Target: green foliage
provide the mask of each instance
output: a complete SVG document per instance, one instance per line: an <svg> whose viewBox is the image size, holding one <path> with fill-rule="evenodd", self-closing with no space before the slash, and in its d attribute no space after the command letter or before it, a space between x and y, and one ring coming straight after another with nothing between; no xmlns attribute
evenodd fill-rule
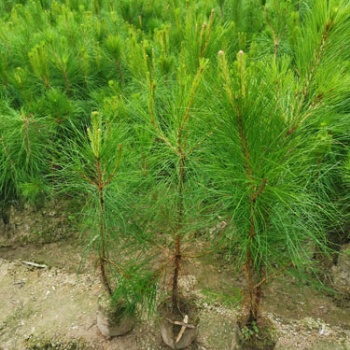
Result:
<svg viewBox="0 0 350 350"><path fill-rule="evenodd" d="M253 337L258 337L259 335L259 329L256 323L254 321L250 327L246 326L245 325L242 329L242 336L244 340L248 340L252 338Z"/></svg>
<svg viewBox="0 0 350 350"><path fill-rule="evenodd" d="M137 164L137 155L131 148L127 133L128 129L122 120L115 118L107 119L100 112L94 111L91 115L91 123L84 134L75 128L75 139L70 142L69 147L64 150L60 156L65 165L57 173L59 180L58 191L69 196L79 197L83 207L79 214L81 218L81 227L84 233L89 234L87 252L93 251L98 255L102 281L113 302L122 305L124 312L134 313L139 305L142 311L146 310L150 311L155 299L157 287L157 277L148 260L141 256L140 252L146 249L142 235L136 235L138 227L134 224L133 209L135 197L133 184L135 171L133 161ZM135 260L131 259L135 255L139 256Z"/></svg>
<svg viewBox="0 0 350 350"><path fill-rule="evenodd" d="M176 295L178 274L188 246L195 250L194 239L200 239L212 247L218 243L237 265L246 269L250 299L250 323L257 319L259 290L275 266L309 268L313 263L313 252L327 252L327 232L331 226L345 226L348 221L349 151L349 51L346 46L350 33L349 21L350 7L348 0L310 1L247 0L155 1L64 0L12 1L0 3L0 198L5 204L14 199L36 201L53 192L78 198L82 203L81 215L84 228L91 233L89 247L95 248L112 295L120 292L143 304L142 293L149 295L152 305L162 268L172 272L172 288ZM167 252L166 262L157 260L157 269L150 268L153 256L161 252ZM217 217L224 218L227 227L214 233ZM116 252L129 255L130 259L116 263ZM130 257L145 256L144 268ZM197 234L211 231L211 237ZM151 279L151 288L144 282Z"/></svg>
<svg viewBox="0 0 350 350"><path fill-rule="evenodd" d="M150 316L156 309L156 302L158 286L158 277L153 270L149 260L147 261L139 255L137 260L128 261L124 264L124 268L115 276L118 282L117 286L112 296L112 305L123 302L124 312L131 314L146 312Z"/></svg>
<svg viewBox="0 0 350 350"><path fill-rule="evenodd" d="M228 307L235 307L239 305L242 301L242 295L241 291L237 288L236 287L232 287L227 290L228 291L222 292L223 291L216 292L212 290L207 289L201 290L205 297L205 300L209 303L219 303L224 305Z"/></svg>
<svg viewBox="0 0 350 350"><path fill-rule="evenodd" d="M293 93L294 83L289 80L290 72L279 73L272 60L256 63L247 61L246 54L240 51L231 71L228 67L228 62L224 53L219 54L218 61L222 82L212 103L213 110L220 110L221 118L217 120L209 148L212 155L209 159L208 169L212 172L212 183L217 184L213 190L221 204L233 219L235 224L232 228L234 240L233 245L237 244L242 247L241 254L245 255L251 244L254 251L254 260L256 264L272 262L271 256L277 256L273 249L283 250L296 261L304 261L308 253L303 253L304 240L308 237L314 239L319 243L324 242L324 238L317 238L316 234L323 228L321 216L325 217L324 206L320 206L320 199L312 192L314 188L309 183L313 181L319 171L313 151L330 143L327 138L313 138L309 136L313 124L310 116L305 125L294 130L294 120L287 113L294 107L287 104L295 102L288 95ZM275 94L273 83L277 78L282 84L292 84L285 95ZM251 229L259 233L259 237L250 238ZM286 83L281 79L287 78Z"/></svg>
<svg viewBox="0 0 350 350"><path fill-rule="evenodd" d="M348 11L349 6L343 2L339 7L317 3L304 17L293 36L288 34L295 24L280 26L278 18L279 13L285 13L290 6L272 1L265 6L266 28L272 33L271 50L267 50L268 41L263 42L259 36L253 41L247 52L239 51L235 59L230 60L222 50L218 54L217 75L221 78L209 86L214 97L211 101L212 111L220 111L220 116L214 125L214 132L206 154L211 154L207 168L211 174L213 201L217 200L220 213L226 212L233 224L223 238L238 256L247 274L250 307L248 323L258 319L260 286L267 278L270 264L284 264L292 263L296 267L310 266L313 258L311 242L323 251L327 248L325 229L334 219L335 208L331 203L331 197L335 192L331 177L337 167L334 161L341 162L341 144L336 145L335 138L342 138L348 128L344 115L336 113L338 96L343 101L348 98L344 90L343 79L338 76L336 70L346 76L344 64L348 58L344 56L342 42L349 33L345 27L349 17L344 11ZM274 22L266 17L272 15Z"/></svg>
<svg viewBox="0 0 350 350"><path fill-rule="evenodd" d="M46 178L51 172L53 165L53 143L55 136L55 132L54 125L49 122L46 118L37 118L24 110L17 111L9 107L7 103L3 101L0 107L0 138L1 142L0 149L0 191L1 195L5 201L15 198L24 197L34 201L39 197L43 196L49 192L50 186L49 182Z"/></svg>

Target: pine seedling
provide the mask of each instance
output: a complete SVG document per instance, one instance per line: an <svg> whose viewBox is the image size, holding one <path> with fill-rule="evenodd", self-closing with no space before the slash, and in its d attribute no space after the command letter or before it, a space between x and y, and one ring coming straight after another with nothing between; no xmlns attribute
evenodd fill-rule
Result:
<svg viewBox="0 0 350 350"><path fill-rule="evenodd" d="M204 226L204 220L200 218L201 198L200 193L202 189L199 185L200 169L199 150L206 139L206 125L201 121L202 106L206 105L202 97L202 83L209 66L207 57L211 57L216 42L212 38L217 29L214 24L215 12L210 12L207 24L197 21L195 6L188 3L187 11L191 29L183 36L183 18L171 7L174 12L173 24L156 30L152 38L138 42L140 34L130 28L130 39L128 43L128 64L133 77L132 90L127 103L130 115L134 115L136 135L142 157L142 175L143 183L140 207L141 225L145 227L143 231L150 232L148 238L153 248L148 253L161 256L157 264L159 276L165 276L166 283L165 292L169 298L169 309L175 314L182 309L183 297L179 282L183 268L191 254L189 250L193 250L193 235L200 225ZM190 36L195 36L195 42L190 42Z"/></svg>
<svg viewBox="0 0 350 350"><path fill-rule="evenodd" d="M260 41L253 41L249 53L239 51L233 63L222 50L218 56L218 74L220 78L214 89L218 93L213 101L213 115L218 115L211 145L207 153L212 155L206 167L213 172L211 184L217 204L232 224L223 237L232 253L236 255L246 275L246 307L241 327L261 324L260 304L263 286L269 278L273 264L286 267L291 265L302 269L313 264L310 243L322 251L326 251L327 243L324 230L328 221L333 217L334 207L327 197L317 192L323 176L331 171L333 165L326 162L320 163L320 154L332 152L333 137L317 136L320 118L331 118L330 127L335 129L344 124L344 117L334 112L341 101L321 82L329 73L341 68L344 61L338 39L332 36L345 27L347 5L337 8L324 6L318 3L306 19L299 24L304 41L300 38L299 44L309 42L311 33L307 39L304 31L312 31L315 45L311 52L307 53L308 46L296 53L295 60L275 50L270 50L263 55L259 49ZM328 57L333 57L340 66L327 65ZM279 28L271 39L270 46L274 49ZM327 92L327 99L316 94L319 89ZM337 80L333 83L342 91L341 81ZM283 39L293 37L284 33ZM282 44L289 45L289 41Z"/></svg>
<svg viewBox="0 0 350 350"><path fill-rule="evenodd" d="M113 287L108 275L107 266L109 259L109 253L108 249L109 243L108 233L106 231L106 189L116 175L120 164L122 148L122 144L119 144L115 151L114 157L107 162L106 155L102 153L105 149L107 140L107 131L103 129L102 118L98 112L93 112L91 118L91 126L87 130L87 134L89 143L90 159L85 160L89 166L81 174L82 180L93 187L96 198L97 209L96 226L98 234L99 247L98 251L100 272L103 285L110 296L113 294ZM110 153L113 150L109 149Z"/></svg>
<svg viewBox="0 0 350 350"><path fill-rule="evenodd" d="M148 222L152 230L166 229L168 234L166 239L170 245L166 263L163 265L169 272L171 283L170 292L172 308L175 312L179 307L179 299L180 295L179 286L180 271L185 257L183 244L189 236L194 224L196 215L195 211L198 189L196 189L196 165L195 154L200 144L198 134L195 129L196 122L195 117L197 103L196 99L200 90L200 84L208 63L203 58L197 71L194 75L189 74L184 77L180 71L175 81L168 81L156 80L158 70L147 72L148 100L144 106L140 106L135 112L143 118L142 127L147 130L150 147L143 147L149 150L144 166L147 170L145 174L145 187L149 192L149 204L143 204L150 207ZM160 223L164 220L167 224L167 228ZM163 105L163 109L159 110L159 105ZM133 100L134 108L136 104Z"/></svg>
<svg viewBox="0 0 350 350"><path fill-rule="evenodd" d="M137 181L134 175L134 164L137 158L136 153L130 148L127 140L128 126L121 120L103 118L101 112L92 112L90 125L83 134L76 129L76 138L63 153L60 159L62 168L59 172L61 182L58 186L58 191L62 191L71 196L76 196L86 202L80 214L82 220L81 225L85 232L91 233L87 248L95 250L97 254L101 281L108 296L113 305L125 304L125 312L135 312L138 304L147 308L147 302L151 302L156 288L156 281L153 277L153 272L149 267L150 263L143 258L141 252L147 248L142 239L134 239L137 235L132 231L137 228L133 223L133 214L132 204L137 196L133 187Z"/></svg>

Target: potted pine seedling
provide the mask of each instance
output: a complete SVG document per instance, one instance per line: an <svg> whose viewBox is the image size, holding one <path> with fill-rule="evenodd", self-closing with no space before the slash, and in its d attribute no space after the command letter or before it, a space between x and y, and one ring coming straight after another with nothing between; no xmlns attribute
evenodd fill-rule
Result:
<svg viewBox="0 0 350 350"><path fill-rule="evenodd" d="M182 349L187 347L197 338L198 312L194 301L191 296L183 294L179 282L193 237L195 229L199 197L198 192L197 165L196 152L201 144L197 130L197 100L200 90L200 84L207 65L207 60L201 59L197 69L194 74L188 74L184 75L179 71L175 81L168 81L156 80L155 74L148 74L148 100L146 106L139 105L134 114L142 115L141 125L142 129L147 131L149 144L148 153L144 158L144 177L145 181L144 190L148 192L146 203L142 207L147 208L149 231L153 231L156 236L153 240L154 247L153 254L163 256L158 263L158 275L165 275L165 295L159 305L157 311L161 318L160 325L161 335L164 343L173 349ZM156 235L159 231L163 232ZM136 103L133 103L135 109Z"/></svg>
<svg viewBox="0 0 350 350"><path fill-rule="evenodd" d="M131 330L135 323L138 307L144 299L145 294L152 293L152 273L147 270L147 264L143 261L139 252L130 252L132 235L128 236L131 230L127 217L131 211L128 205L128 190L126 190L126 164L129 160L125 157L123 162L122 150L125 145L126 130L121 122L103 120L101 113L93 112L91 116L91 126L87 128L86 133L82 133L75 129L75 141L71 144L63 159L68 165L63 166L62 173L64 183L59 186L66 186L66 192L70 195L75 194L83 198L85 204L82 210L82 224L84 231L89 232L91 236L88 246L97 254L97 264L103 288L103 292L99 300L97 319L97 325L102 334L108 338L125 334ZM130 157L132 152L127 152Z"/></svg>
<svg viewBox="0 0 350 350"><path fill-rule="evenodd" d="M201 98L203 78L209 66L209 58L213 52L213 43L218 44L212 38L217 34L222 37L219 28L214 27L214 11L211 11L207 23L199 25L198 18L205 18L207 14L202 13L197 16L197 8L195 3L187 3L183 13L170 6L172 24L155 30L152 41L145 40L140 44L136 43L133 36L127 51L130 71L135 78L135 86L139 85L140 93L134 96L138 98L130 100L131 109L139 121L138 129L143 151L143 174L145 181L143 192L146 203L142 205L142 211L148 225L147 231L152 233L153 254L159 256L158 269L158 276L164 276L165 284L162 291L157 311L161 319L160 324L162 339L170 348L177 349L187 348L197 337L198 313L194 297L182 290L180 281L185 274L184 270L195 250L193 242L194 234L203 223L201 215L202 188L199 184L200 170L199 151L207 138L206 126L202 121L201 109L206 102Z"/></svg>
<svg viewBox="0 0 350 350"><path fill-rule="evenodd" d="M129 102L131 113L138 117L138 122L135 126L139 138L143 180L140 208L144 218L145 231L149 232L149 238L153 247L149 252L158 259L156 266L158 277L163 276L165 282L160 293L157 311L161 319L160 327L163 342L173 349L182 349L190 345L196 338L198 318L194 301L182 293L179 281L187 258L187 254L196 224L198 200L198 184L196 173L196 152L201 143L198 129L197 100L200 90L201 81L207 65L207 60L201 59L197 67L190 72L179 69L170 72L169 76L160 69L163 57L156 54L156 50L152 50L145 43L132 47L140 62L139 67L144 69L144 80L140 87L143 93L131 96ZM184 51L178 63L181 68L185 57ZM148 94L144 94L146 84Z"/></svg>
<svg viewBox="0 0 350 350"><path fill-rule="evenodd" d="M326 148L331 153L332 131L344 124L344 116L339 113L339 106L347 97L341 82L345 75L341 39L337 36L350 35L347 24L349 7L344 1L338 8L318 2L310 9L303 8L303 19L293 32L298 38L287 36L288 27L278 27L272 20L266 23L275 40L275 48L262 40L253 41L249 52L239 51L236 57L230 58L221 50L218 56L217 82L213 83L218 94L214 96L212 115L218 115L207 157L209 161L206 168L211 176L212 201L219 207L230 223L222 237L231 255L243 270L245 276L244 301L238 322L239 338L237 349L273 349L277 340L271 326L261 310L264 287L274 274L292 268L296 271L312 270L314 253L328 250L325 232L327 221L334 215L334 207L323 191L318 194L320 175L330 172L333 165L320 162L319 156ZM290 47L287 51L278 38L284 38ZM286 2L284 11L293 11ZM324 125L327 125L327 137L323 136ZM332 77L331 82L325 77Z"/></svg>

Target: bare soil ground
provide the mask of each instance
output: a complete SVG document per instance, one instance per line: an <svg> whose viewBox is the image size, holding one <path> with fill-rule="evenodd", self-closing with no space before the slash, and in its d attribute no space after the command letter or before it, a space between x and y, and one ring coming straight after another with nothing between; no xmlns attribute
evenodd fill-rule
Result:
<svg viewBox="0 0 350 350"><path fill-rule="evenodd" d="M68 350L82 349L111 350L165 350L160 337L157 317L153 317L139 321L131 332L125 336L107 340L99 332L96 325L97 300L102 288L98 277L93 258L88 259L83 270L78 273L82 258L82 247L70 232L70 225L62 222L68 220L62 216L64 209L56 206L53 210L35 211L28 209L20 214L15 209L7 221L0 229L0 350L39 350L43 349ZM298 283L292 277L280 276L266 286L263 307L265 315L275 326L278 337L277 350L307 349L320 350L350 350L350 300L337 299L323 291L316 291L311 285ZM182 289L196 297L200 311L200 321L197 341L189 350L233 350L235 346L235 330L241 297L239 287L242 283L242 279L231 271L229 267L218 263L212 259L197 261L187 267L181 282ZM42 266L33 266L27 262L37 264Z"/></svg>
<svg viewBox="0 0 350 350"><path fill-rule="evenodd" d="M0 248L0 293L1 297L0 316L0 349L5 350L30 349L93 349L146 350L167 349L162 343L157 328L157 321L153 319L140 321L130 334L107 341L99 332L96 326L97 299L102 287L91 262L82 273L77 273L80 260L80 247L71 242L59 242L45 245L28 245L21 247ZM281 350L288 349L350 349L350 309L346 306L338 307L333 298L317 292L308 286L299 286L291 280L282 279L267 287L264 305L265 314L276 326L279 336L277 348ZM191 274L182 279L182 285L189 292L196 293L201 312L198 341L191 349L229 350L234 348L235 324L239 306L236 298L226 298L234 281L228 270L198 262ZM48 267L34 267L25 262L34 262ZM232 294L238 291L231 289Z"/></svg>

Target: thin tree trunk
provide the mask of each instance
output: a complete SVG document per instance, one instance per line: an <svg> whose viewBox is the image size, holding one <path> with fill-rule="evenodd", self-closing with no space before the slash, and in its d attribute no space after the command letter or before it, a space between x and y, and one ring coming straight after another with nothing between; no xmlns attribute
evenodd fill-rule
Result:
<svg viewBox="0 0 350 350"><path fill-rule="evenodd" d="M248 306L249 308L247 317L244 322L247 326L251 325L258 320L260 311L261 287L262 283L260 283L261 273L262 272L261 267L255 265L252 245L256 237L255 217L256 205L256 201L264 190L268 180L264 178L259 188L255 187L255 191L251 194L249 199L250 203L250 223L248 235L248 242L245 263L245 267L247 279L248 291ZM254 175L250 160L250 154L243 123L243 119L239 107L237 110L238 114L237 118L242 150L245 160L245 167L248 177L253 184L254 181Z"/></svg>
<svg viewBox="0 0 350 350"><path fill-rule="evenodd" d="M181 242L181 236L180 232L182 228L183 224L184 206L183 197L183 193L185 178L185 168L186 158L182 151L180 147L179 148L180 157L179 172L178 194L179 196L177 206L177 232L175 240L175 247L174 266L172 286L172 308L174 311L177 306L178 308L178 299L179 295L178 288L178 284L179 274L181 266L182 255Z"/></svg>
<svg viewBox="0 0 350 350"><path fill-rule="evenodd" d="M175 310L178 306L178 300L179 296L178 285L179 274L180 270L182 257L181 246L181 238L179 234L177 234L175 243L175 247L174 268L173 274L172 289L172 310Z"/></svg>
<svg viewBox="0 0 350 350"><path fill-rule="evenodd" d="M112 295L112 289L109 282L108 276L107 265L106 267L107 259L105 243L106 245L106 239L104 229L104 222L103 218L104 212L104 186L101 167L100 161L98 158L96 163L97 173L97 187L99 195L99 231L101 246L99 261L100 261L100 266L101 276L102 282L107 291L109 295Z"/></svg>

